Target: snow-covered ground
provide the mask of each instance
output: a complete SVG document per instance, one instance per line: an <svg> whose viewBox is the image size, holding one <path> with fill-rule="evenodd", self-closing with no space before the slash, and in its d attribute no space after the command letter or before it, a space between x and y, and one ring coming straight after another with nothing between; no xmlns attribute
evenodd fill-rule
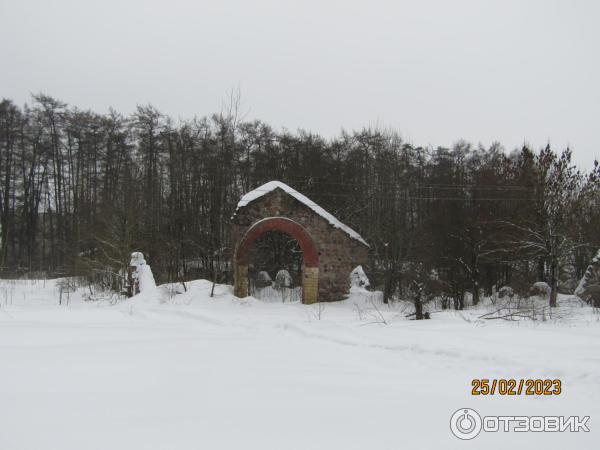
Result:
<svg viewBox="0 0 600 450"><path fill-rule="evenodd" d="M598 448L600 428L600 315L576 300L562 296L560 310L546 320L513 322L478 319L491 306L460 312L437 312L427 321L407 320L405 305L380 306L377 296L357 290L348 301L323 306L236 299L228 286L217 286L215 298L209 298L211 283L204 281L189 283L187 293L175 294L176 288L163 287L125 301L84 301L85 288L61 297L58 281L0 281L0 450L169 449L417 449L505 448L584 449ZM450 433L449 420L454 410L470 406L482 415L567 415L590 416L590 433L482 433L472 441L460 441ZM471 396L471 380L475 378L560 378L564 389L559 396Z"/></svg>

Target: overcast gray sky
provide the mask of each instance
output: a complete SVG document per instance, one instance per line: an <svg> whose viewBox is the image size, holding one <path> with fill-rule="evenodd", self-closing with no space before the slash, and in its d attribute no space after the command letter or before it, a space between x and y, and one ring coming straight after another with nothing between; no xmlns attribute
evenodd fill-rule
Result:
<svg viewBox="0 0 600 450"><path fill-rule="evenodd" d="M214 1L60 0L54 1L0 0L0 95L22 103L29 100L29 93L42 91L79 107L104 112L111 106L127 114L138 104L149 103L175 117L189 118L217 112L227 91L239 84L249 118L259 118L279 128L306 129L332 137L343 128L354 129L377 123L398 129L406 140L421 145L450 145L461 138L486 145L498 140L509 150L526 142L537 148L550 142L557 151L570 144L577 163L588 169L594 158L600 158L600 2L589 0L530 0L312 1L230 0Z"/></svg>

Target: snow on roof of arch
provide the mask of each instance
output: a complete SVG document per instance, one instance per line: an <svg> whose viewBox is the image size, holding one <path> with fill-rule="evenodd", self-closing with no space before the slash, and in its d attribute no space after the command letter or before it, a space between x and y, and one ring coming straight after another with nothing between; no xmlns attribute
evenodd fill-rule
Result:
<svg viewBox="0 0 600 450"><path fill-rule="evenodd" d="M341 222L331 214L314 202L305 196L284 183L279 181L270 181L247 193L240 200L237 205L236 211L257 199L273 191L278 188L290 195L300 202L308 207L335 227L343 231L352 238L357 240L367 246L369 246L365 240L355 231Z"/></svg>

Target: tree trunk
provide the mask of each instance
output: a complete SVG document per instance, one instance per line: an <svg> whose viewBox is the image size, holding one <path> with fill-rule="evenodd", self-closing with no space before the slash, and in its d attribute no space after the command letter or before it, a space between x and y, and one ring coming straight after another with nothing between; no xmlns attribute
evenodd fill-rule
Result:
<svg viewBox="0 0 600 450"><path fill-rule="evenodd" d="M414 299L415 311L415 316L416 320L422 320L423 318L423 311L421 299L421 293L422 292L418 291L417 292Z"/></svg>
<svg viewBox="0 0 600 450"><path fill-rule="evenodd" d="M394 269L389 268L386 274L384 286L383 301L386 304L388 304L390 299L392 295L393 277L392 270Z"/></svg>
<svg viewBox="0 0 600 450"><path fill-rule="evenodd" d="M557 305L557 267L558 265L555 257L553 257L551 261L550 274L550 286L551 288L549 304L550 307L556 307Z"/></svg>
<svg viewBox="0 0 600 450"><path fill-rule="evenodd" d="M480 293L479 284L476 278L475 280L474 278L473 283L472 298L472 302L473 306L475 306L479 303L480 299Z"/></svg>

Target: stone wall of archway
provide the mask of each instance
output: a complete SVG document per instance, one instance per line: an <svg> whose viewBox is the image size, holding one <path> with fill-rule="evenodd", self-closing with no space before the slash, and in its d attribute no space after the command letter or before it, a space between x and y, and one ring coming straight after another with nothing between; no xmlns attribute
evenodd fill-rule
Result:
<svg viewBox="0 0 600 450"><path fill-rule="evenodd" d="M241 204L232 218L231 237L236 246L232 256L234 279L234 292L237 297L244 297L248 295L248 258L250 249L257 238L266 232L273 230L285 232L297 240L303 253L304 262L303 277L303 303L313 303L317 301L337 301L345 298L349 288L349 273L358 265L369 266L370 250L367 244L357 234L349 235L347 227L341 228L331 224L332 215L327 218L315 211L315 207L321 209L301 194L299 199L285 190L292 190L281 182L282 188L276 188ZM261 191L262 186L255 191Z"/></svg>

